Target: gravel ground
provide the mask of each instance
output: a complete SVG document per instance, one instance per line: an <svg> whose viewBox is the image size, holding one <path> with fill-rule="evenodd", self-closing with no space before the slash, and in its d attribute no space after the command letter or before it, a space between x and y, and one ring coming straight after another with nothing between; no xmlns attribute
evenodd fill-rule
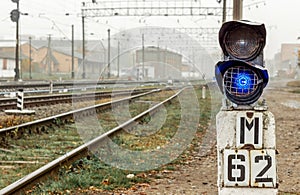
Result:
<svg viewBox="0 0 300 195"><path fill-rule="evenodd" d="M276 140L279 153L276 157L279 181L279 194L284 194L288 195L295 194L300 195L300 119L300 93L291 93L292 88L288 88L280 82L272 82L265 91L263 96L267 101L270 111L275 115L276 125ZM172 171L163 171L159 172L159 179L154 179L149 185L139 184L128 190L121 190L112 194L149 195L185 195L196 195L205 194L212 195L217 194L217 159L215 149L213 145L212 151L207 157L199 157L199 152L195 151L191 156L188 162L183 165L178 166L176 170Z"/></svg>
<svg viewBox="0 0 300 195"><path fill-rule="evenodd" d="M275 115L276 123L276 130L277 148L279 152L277 156L279 184L279 190L282 192L288 192L300 195L300 133L300 94L292 93L282 90L278 91L272 90L268 90L265 96L269 103L270 111Z"/></svg>

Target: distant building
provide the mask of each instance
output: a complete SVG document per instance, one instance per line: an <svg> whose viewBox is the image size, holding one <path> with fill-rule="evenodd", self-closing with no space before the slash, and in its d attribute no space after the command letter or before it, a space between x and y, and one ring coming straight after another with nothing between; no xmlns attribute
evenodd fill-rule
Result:
<svg viewBox="0 0 300 195"><path fill-rule="evenodd" d="M300 44L292 43L285 43L281 45L281 49L280 53L275 56L275 62L274 64L277 70L277 76L286 77L294 77L296 73L296 71L298 67L298 52L300 49Z"/></svg>
<svg viewBox="0 0 300 195"><path fill-rule="evenodd" d="M16 45L14 41L2 41L4 42L0 42L0 77L5 78L11 78L15 76L15 70L15 47ZM20 62L26 58L27 57L21 54L19 57L19 65L22 63Z"/></svg>
<svg viewBox="0 0 300 195"><path fill-rule="evenodd" d="M15 67L15 53L9 52L0 52L0 77L8 78L10 77L14 77L15 73L14 69Z"/></svg>
<svg viewBox="0 0 300 195"><path fill-rule="evenodd" d="M70 41L64 40L51 40L50 45L48 40L32 40L31 45L31 53L32 63L38 64L35 71L47 74L69 74L72 70L72 56L71 45ZM82 54L78 53L79 52L74 51L74 71L76 72L81 62ZM21 45L22 51L29 58L29 46L30 48L29 42Z"/></svg>
<svg viewBox="0 0 300 195"><path fill-rule="evenodd" d="M195 70L195 68L189 65L185 64L184 63L181 67L181 72L183 77L188 78L196 77L197 78L201 78L202 74L201 76L199 72Z"/></svg>
<svg viewBox="0 0 300 195"><path fill-rule="evenodd" d="M69 76L72 70L72 52L71 50L72 44L70 40L51 40L32 40L30 45L29 40L20 42L20 58L20 72L24 74L29 72L30 57L31 59L31 69L33 73L37 73L61 75L65 75ZM98 43L95 41L87 41L86 46L85 71L87 76L98 76L103 71L105 64L105 49L101 48L99 49L94 46ZM0 77L14 77L15 55L15 46L16 48L15 40L0 40ZM82 41L76 40L74 43L74 72L82 71Z"/></svg>
<svg viewBox="0 0 300 195"><path fill-rule="evenodd" d="M295 67L297 63L298 55L298 51L300 48L300 44L282 44L281 47L281 66L284 68L290 68L290 66Z"/></svg>
<svg viewBox="0 0 300 195"><path fill-rule="evenodd" d="M143 53L143 49L141 49L137 50L135 55L137 70L141 73L144 65L144 73L145 73L144 77L147 78L164 79L168 79L181 78L182 55L178 53L165 49L157 47L145 47L144 50L144 55Z"/></svg>

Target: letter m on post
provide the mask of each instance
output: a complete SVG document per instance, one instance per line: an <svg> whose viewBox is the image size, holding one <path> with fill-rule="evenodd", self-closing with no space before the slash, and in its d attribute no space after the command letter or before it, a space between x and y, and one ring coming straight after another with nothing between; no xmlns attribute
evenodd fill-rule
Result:
<svg viewBox="0 0 300 195"><path fill-rule="evenodd" d="M242 148L248 146L252 146L256 149L260 149L262 148L263 136L263 113L259 112L251 111L242 111L237 114L236 125L236 144L237 148Z"/></svg>

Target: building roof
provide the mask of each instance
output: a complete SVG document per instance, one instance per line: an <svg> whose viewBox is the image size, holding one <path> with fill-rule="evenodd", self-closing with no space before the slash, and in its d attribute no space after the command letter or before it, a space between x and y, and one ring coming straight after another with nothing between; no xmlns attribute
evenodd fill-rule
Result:
<svg viewBox="0 0 300 195"><path fill-rule="evenodd" d="M14 60L15 58L15 52L0 52L0 59L10 59ZM19 57L20 60L28 58L27 56L21 54Z"/></svg>
<svg viewBox="0 0 300 195"><path fill-rule="evenodd" d="M105 43L101 42L101 45L99 40L87 40L86 43L86 60L93 62L104 62L106 57L106 52ZM52 51L54 51L70 56L72 55L71 46L72 48L72 42L69 40L61 40L53 39L50 44ZM31 46L36 49L47 48L48 46L49 41L47 40L36 40L32 39L31 42ZM80 59L82 59L82 52L81 54L82 46L82 41L80 40L74 40L74 57ZM15 41L16 40L0 40L0 48L4 47L8 48L16 46ZM21 40L20 45L24 44L28 44L29 41L22 41ZM111 47L111 56L114 52L115 48ZM11 55L12 59L14 59L13 55Z"/></svg>

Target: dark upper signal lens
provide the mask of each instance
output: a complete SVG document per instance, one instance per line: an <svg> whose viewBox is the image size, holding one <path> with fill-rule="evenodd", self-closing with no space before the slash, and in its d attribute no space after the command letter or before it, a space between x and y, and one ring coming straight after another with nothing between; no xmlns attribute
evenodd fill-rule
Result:
<svg viewBox="0 0 300 195"><path fill-rule="evenodd" d="M262 46L261 41L261 35L259 34L253 29L246 26L241 26L241 27L233 29L234 30L229 31L225 37L225 47L229 55L233 58L243 60L252 60L252 58L257 56L256 55L260 52Z"/></svg>

